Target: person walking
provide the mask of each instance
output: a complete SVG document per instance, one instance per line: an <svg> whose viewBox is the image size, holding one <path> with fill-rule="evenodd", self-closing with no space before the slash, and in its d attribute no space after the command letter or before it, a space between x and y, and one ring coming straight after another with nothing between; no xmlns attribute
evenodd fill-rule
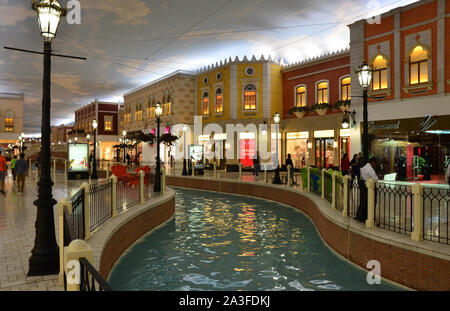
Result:
<svg viewBox="0 0 450 311"><path fill-rule="evenodd" d="M13 180L16 180L16 173L15 166L17 161L17 157L15 154L13 158L11 161L11 169L13 177Z"/></svg>
<svg viewBox="0 0 450 311"><path fill-rule="evenodd" d="M293 183L294 181L294 167L291 154L288 154L288 158L286 160L286 168L289 164L291 167L290 172L290 176Z"/></svg>
<svg viewBox="0 0 450 311"><path fill-rule="evenodd" d="M23 193L25 184L25 177L27 173L28 169L28 164L26 160L24 159L26 154L22 153L20 154L20 158L16 163L17 185L18 191L19 196Z"/></svg>
<svg viewBox="0 0 450 311"><path fill-rule="evenodd" d="M254 171L253 174L254 175L258 176L260 168L260 162L259 153L257 153L259 152L255 153L253 160Z"/></svg>
<svg viewBox="0 0 450 311"><path fill-rule="evenodd" d="M348 159L348 155L349 154L345 153L341 161L341 171L343 176L344 176L348 175L349 171L350 163Z"/></svg>
<svg viewBox="0 0 450 311"><path fill-rule="evenodd" d="M5 180L8 168L7 162L6 159L2 154L1 149L0 151L0 193L6 194L5 189Z"/></svg>

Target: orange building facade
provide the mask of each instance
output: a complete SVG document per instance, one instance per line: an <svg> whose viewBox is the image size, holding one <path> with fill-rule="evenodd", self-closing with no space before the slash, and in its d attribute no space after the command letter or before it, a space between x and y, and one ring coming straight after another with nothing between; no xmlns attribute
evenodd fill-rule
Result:
<svg viewBox="0 0 450 311"><path fill-rule="evenodd" d="M397 8L382 15L379 23L368 23L365 19L350 25L350 66L355 69L364 61L373 66L373 79L368 91L370 99L368 104L370 144L370 156L376 156L381 160L384 173L396 173L400 180L424 179L429 180L438 179L444 172L446 163L450 158L450 124L446 121L450 115L450 54L450 0L429 0L420 1L404 7ZM352 89L352 107L356 112L357 126L351 131L350 140L360 143L362 115L362 90L356 83ZM352 154L361 152L361 144L355 143L350 148ZM419 164L421 157L428 163L427 168ZM356 82L356 76L352 69L352 79Z"/></svg>

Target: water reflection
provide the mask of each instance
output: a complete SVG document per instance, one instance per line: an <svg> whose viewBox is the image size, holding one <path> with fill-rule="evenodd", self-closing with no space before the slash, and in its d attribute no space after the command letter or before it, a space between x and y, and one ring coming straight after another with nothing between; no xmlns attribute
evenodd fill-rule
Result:
<svg viewBox="0 0 450 311"><path fill-rule="evenodd" d="M177 190L176 203L176 212L174 220L145 237L121 258L112 272L109 280L114 288L120 290L297 290L389 290L394 288L385 284L372 287L366 283L366 274L341 260L331 253L318 236L312 223L302 214L292 209L276 203L251 198L206 192L183 190Z"/></svg>

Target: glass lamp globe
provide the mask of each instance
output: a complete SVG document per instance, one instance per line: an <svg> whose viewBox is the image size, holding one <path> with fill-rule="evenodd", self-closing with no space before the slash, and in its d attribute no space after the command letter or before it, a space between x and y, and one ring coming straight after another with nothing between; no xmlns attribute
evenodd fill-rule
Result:
<svg viewBox="0 0 450 311"><path fill-rule="evenodd" d="M98 127L98 123L97 120L93 120L92 125L93 129L96 129Z"/></svg>
<svg viewBox="0 0 450 311"><path fill-rule="evenodd" d="M367 88L369 87L372 79L372 68L365 62L360 66L358 68L355 72L357 74L359 82L361 87L366 89Z"/></svg>
<svg viewBox="0 0 450 311"><path fill-rule="evenodd" d="M279 113L275 113L274 116L274 121L277 125L279 123L281 118Z"/></svg>
<svg viewBox="0 0 450 311"><path fill-rule="evenodd" d="M348 129L350 125L349 122L349 118L347 114L344 117L344 118L342 122L342 126L344 129Z"/></svg>
<svg viewBox="0 0 450 311"><path fill-rule="evenodd" d="M155 113L157 117L160 117L162 114L162 105L159 103L157 103L155 109Z"/></svg>
<svg viewBox="0 0 450 311"><path fill-rule="evenodd" d="M37 13L38 17L38 21L40 29L41 35L46 41L52 41L56 35L59 24L62 17L67 15L67 8L62 8L60 3L56 0L42 0L38 2L34 0L32 2L32 7Z"/></svg>

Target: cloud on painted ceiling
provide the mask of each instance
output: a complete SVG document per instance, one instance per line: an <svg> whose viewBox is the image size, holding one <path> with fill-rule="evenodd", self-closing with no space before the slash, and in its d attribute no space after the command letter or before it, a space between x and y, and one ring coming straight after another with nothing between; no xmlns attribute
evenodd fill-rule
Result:
<svg viewBox="0 0 450 311"><path fill-rule="evenodd" d="M82 2L82 8L87 10L91 9L95 9L109 13L113 14L118 18L114 19L114 23L119 24L138 26L139 25L145 25L149 23L148 16L153 12L149 7L145 1L137 0L118 1L116 0L100 0Z"/></svg>

